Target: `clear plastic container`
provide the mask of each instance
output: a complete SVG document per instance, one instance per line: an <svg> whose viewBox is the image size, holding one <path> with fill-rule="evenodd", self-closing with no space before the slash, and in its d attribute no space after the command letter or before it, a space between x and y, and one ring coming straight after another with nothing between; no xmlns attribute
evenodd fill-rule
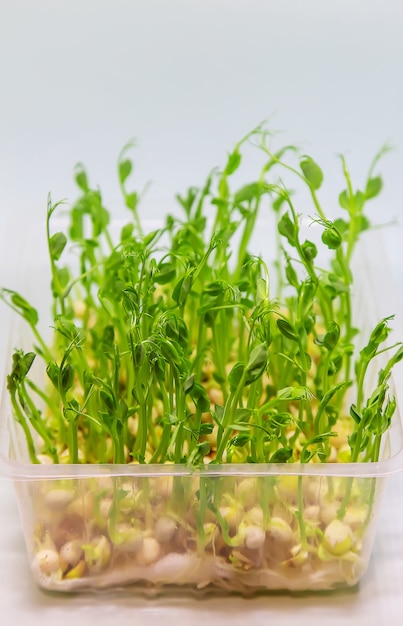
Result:
<svg viewBox="0 0 403 626"><path fill-rule="evenodd" d="M4 385L0 408L0 474L14 481L28 556L35 581L45 590L70 591L133 588L137 593L152 594L175 590L200 593L221 592L238 592L246 595L268 590L327 590L356 584L366 570L370 557L385 484L389 476L403 468L403 431L399 406L383 441L382 460L377 463L356 463L211 465L198 470L179 465L35 465L29 464L23 431L13 418L9 399ZM370 275L366 266L366 301L357 293L357 313L365 326L370 309L364 302L374 298ZM12 340L6 362L6 371L10 367Z"/></svg>
<svg viewBox="0 0 403 626"><path fill-rule="evenodd" d="M161 466L33 465L5 456L5 432L2 433L2 471L14 480L29 560L35 581L43 588L60 591L95 590L130 585L144 592L159 592L173 586L202 591L225 590L247 594L262 590L315 590L354 585L359 581L368 564L384 487L388 476L401 468L403 461L403 441L400 416L396 415L386 443L391 456L375 464L265 465L234 465L210 466L203 470L193 471L182 466ZM6 417L12 429L14 424L6 408ZM12 456L19 454L13 442Z"/></svg>

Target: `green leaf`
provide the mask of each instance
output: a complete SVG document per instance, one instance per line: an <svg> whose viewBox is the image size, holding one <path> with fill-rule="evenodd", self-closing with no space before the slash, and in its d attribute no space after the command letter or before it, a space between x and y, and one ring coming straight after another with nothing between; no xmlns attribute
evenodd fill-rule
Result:
<svg viewBox="0 0 403 626"><path fill-rule="evenodd" d="M302 252L305 259L308 263L310 263L316 258L317 254L317 249L316 245L312 242L308 240L306 240L301 246Z"/></svg>
<svg viewBox="0 0 403 626"><path fill-rule="evenodd" d="M303 327L308 335L313 331L315 324L315 315L311 314L305 317L302 322L303 322Z"/></svg>
<svg viewBox="0 0 403 626"><path fill-rule="evenodd" d="M158 265L157 272L154 276L154 281L158 284L162 285L167 284L171 282L175 279L176 275L176 270L174 265L168 262L163 262Z"/></svg>
<svg viewBox="0 0 403 626"><path fill-rule="evenodd" d="M324 432L326 433L321 433L317 435L312 438L305 444L306 446L311 445L313 445L321 443L326 443L330 437L336 437L338 433L332 432Z"/></svg>
<svg viewBox="0 0 403 626"><path fill-rule="evenodd" d="M120 237L121 242L126 242L130 240L133 236L134 228L134 224L132 223L128 223L122 227Z"/></svg>
<svg viewBox="0 0 403 626"><path fill-rule="evenodd" d="M310 278L308 278L300 284L298 292L299 300L299 306L301 310L304 317L308 316L309 313L312 309L314 303L314 299L317 289L317 283Z"/></svg>
<svg viewBox="0 0 403 626"><path fill-rule="evenodd" d="M0 291L0 298L7 304L13 308L14 307L16 308L18 313L32 326L35 326L38 322L39 317L37 312L21 295L14 291L5 288Z"/></svg>
<svg viewBox="0 0 403 626"><path fill-rule="evenodd" d="M183 208L187 216L190 217L192 207L196 198L198 193L198 189L194 187L190 187L187 192L187 196L185 197L178 194L176 195L176 199Z"/></svg>
<svg viewBox="0 0 403 626"><path fill-rule="evenodd" d="M298 336L296 332L289 322L283 319L278 319L277 322L277 326L282 335L288 339L289 339L296 342L298 341Z"/></svg>
<svg viewBox="0 0 403 626"><path fill-rule="evenodd" d="M339 195L339 203L341 207L349 212L350 212L351 202L349 195L347 190L343 190Z"/></svg>
<svg viewBox="0 0 403 626"><path fill-rule="evenodd" d="M306 448L304 448L301 452L300 459L301 463L308 463L313 457L315 453L311 451Z"/></svg>
<svg viewBox="0 0 403 626"><path fill-rule="evenodd" d="M360 351L360 355L364 360L368 360L372 358L376 352L380 344L384 342L387 338L392 329L388 325L389 321L394 318L392 316L385 318L378 323L372 332L368 344Z"/></svg>
<svg viewBox="0 0 403 626"><path fill-rule="evenodd" d="M377 176L379 177L375 177L368 179L365 192L365 196L367 200L375 197L378 196L382 189L382 181L381 177Z"/></svg>
<svg viewBox="0 0 403 626"><path fill-rule="evenodd" d="M103 343L108 345L112 345L114 341L115 331L114 332L114 327L111 325L106 325L103 331Z"/></svg>
<svg viewBox="0 0 403 626"><path fill-rule="evenodd" d="M325 335L323 340L323 344L329 351L333 350L336 346L339 340L340 334L340 328L338 324L334 321L329 324L329 328Z"/></svg>
<svg viewBox="0 0 403 626"><path fill-rule="evenodd" d="M54 385L56 389L59 389L59 367L56 363L50 362L46 368L46 372L53 385Z"/></svg>
<svg viewBox="0 0 403 626"><path fill-rule="evenodd" d="M245 368L245 364L241 362L237 362L232 368L228 376L228 381L232 392L236 391L244 375Z"/></svg>
<svg viewBox="0 0 403 626"><path fill-rule="evenodd" d="M294 419L291 413L287 412L277 412L270 416L270 423L272 427L283 428L283 427L293 423Z"/></svg>
<svg viewBox="0 0 403 626"><path fill-rule="evenodd" d="M250 432L251 426L249 423L244 423L240 422L238 423L234 423L228 424L227 428L231 430L242 432Z"/></svg>
<svg viewBox="0 0 403 626"><path fill-rule="evenodd" d="M83 192L87 192L89 189L88 181L86 172L82 165L81 164L77 164L74 177L77 185Z"/></svg>
<svg viewBox="0 0 403 626"><path fill-rule="evenodd" d="M279 195L272 203L272 207L275 212L275 213L279 213L286 199L283 195Z"/></svg>
<svg viewBox="0 0 403 626"><path fill-rule="evenodd" d="M70 280L70 273L68 268L66 267L60 267L62 268L57 268L55 273L57 277L59 284L59 285L62 289L66 288Z"/></svg>
<svg viewBox="0 0 403 626"><path fill-rule="evenodd" d="M128 313L134 313L138 310L139 304L139 297L137 292L135 288L131 287L127 287L122 290L122 303L124 310Z"/></svg>
<svg viewBox="0 0 403 626"><path fill-rule="evenodd" d="M327 391L323 396L319 404L318 409L323 410L328 404L337 392L351 385L351 381L342 381Z"/></svg>
<svg viewBox="0 0 403 626"><path fill-rule="evenodd" d="M299 386L288 386L278 391L277 398L281 400L296 400L309 399L313 396L307 387Z"/></svg>
<svg viewBox="0 0 403 626"><path fill-rule="evenodd" d="M354 197L354 202L355 210L358 214L361 212L364 206L366 199L366 195L358 189Z"/></svg>
<svg viewBox="0 0 403 626"><path fill-rule="evenodd" d="M139 200L137 192L133 192L131 193L126 195L125 198L125 203L128 208L133 211L135 211L137 207L138 201Z"/></svg>
<svg viewBox="0 0 403 626"><path fill-rule="evenodd" d="M145 235L143 239L143 243L145 247L149 246L161 233L161 229L157 229L155 230L150 232Z"/></svg>
<svg viewBox="0 0 403 626"><path fill-rule="evenodd" d="M262 343L255 347L250 354L248 362L246 366L246 374L245 384L247 385L251 384L257 380L261 376L265 369L267 365L268 352L266 344Z"/></svg>
<svg viewBox="0 0 403 626"><path fill-rule="evenodd" d="M74 345L77 347L82 344L85 340L85 331L81 328L75 325L73 321L65 316L61 315L55 316L55 329L62 335L67 338L69 342L74 342Z"/></svg>
<svg viewBox="0 0 403 626"><path fill-rule="evenodd" d="M322 241L329 249L334 250L340 247L342 243L342 237L335 227L331 228L328 228L323 231L321 237Z"/></svg>
<svg viewBox="0 0 403 626"><path fill-rule="evenodd" d="M266 282L267 281L262 278L258 278L257 280L256 295L256 302L258 303L267 299L268 295L268 287Z"/></svg>
<svg viewBox="0 0 403 626"><path fill-rule="evenodd" d="M78 417L78 412L80 411L80 407L78 401L74 399L73 399L68 402L66 407L63 410L64 417L65 417L67 421L71 423L74 420Z"/></svg>
<svg viewBox="0 0 403 626"><path fill-rule="evenodd" d="M116 409L116 404L114 396L110 389L101 389L99 396L108 414L111 416L113 415Z"/></svg>
<svg viewBox="0 0 403 626"><path fill-rule="evenodd" d="M238 407L234 412L233 416L235 420L236 427L239 426L240 422L242 422L245 420L249 419L252 413L252 410L247 408L242 407Z"/></svg>
<svg viewBox="0 0 403 626"><path fill-rule="evenodd" d="M49 240L49 246L50 254L53 259L57 261L60 257L67 243L67 239L64 233L58 232L53 235Z"/></svg>
<svg viewBox="0 0 403 626"><path fill-rule="evenodd" d="M61 372L61 384L62 388L65 392L73 386L75 373L73 366L69 364L66 364Z"/></svg>
<svg viewBox="0 0 403 626"><path fill-rule="evenodd" d="M215 407L213 416L217 424L222 428L222 423L224 415L224 407L216 404Z"/></svg>
<svg viewBox="0 0 403 626"><path fill-rule="evenodd" d="M385 382L389 376L391 371L393 367L403 359L403 345L400 345L396 352L392 356L389 360L385 367L379 371L378 378L378 383L379 385Z"/></svg>
<svg viewBox="0 0 403 626"><path fill-rule="evenodd" d="M264 190L260 182L251 183L244 186L235 193L234 199L234 203L237 204L244 202L250 203L254 199L262 195Z"/></svg>
<svg viewBox="0 0 403 626"><path fill-rule="evenodd" d="M291 264L290 261L287 261L285 272L288 283L297 289L299 286L299 281L298 276L295 270Z"/></svg>
<svg viewBox="0 0 403 626"><path fill-rule="evenodd" d="M371 224L370 223L369 219L364 215L358 215L357 218L357 229L358 233L364 232L365 231L369 229Z"/></svg>
<svg viewBox="0 0 403 626"><path fill-rule="evenodd" d="M146 359L146 350L143 342L139 342L141 343L136 344L133 349L133 364L135 368L139 368L145 363Z"/></svg>
<svg viewBox="0 0 403 626"><path fill-rule="evenodd" d="M125 159L121 161L120 161L118 166L119 172L119 178L122 185L123 185L132 172L132 163L129 159Z"/></svg>
<svg viewBox="0 0 403 626"><path fill-rule="evenodd" d="M168 362L172 365L178 366L181 362L180 351L180 345L176 342L170 341L166 338L160 337L159 340L159 344L161 351L162 355L166 360Z"/></svg>
<svg viewBox="0 0 403 626"><path fill-rule="evenodd" d="M340 371L343 364L343 355L340 353L334 356L331 360L328 367L328 374L329 376L333 376L339 372Z"/></svg>
<svg viewBox="0 0 403 626"><path fill-rule="evenodd" d="M184 381L183 386L184 393L187 394L191 391L194 386L195 382L195 374L191 374L193 375L188 376L188 378Z"/></svg>
<svg viewBox="0 0 403 626"><path fill-rule="evenodd" d="M310 186L315 190L319 189L321 187L323 180L323 174L321 169L317 163L309 156L305 155L300 161L300 166L302 171Z"/></svg>
<svg viewBox="0 0 403 626"><path fill-rule="evenodd" d="M252 436L248 433L240 433L236 435L228 442L228 447L232 446L235 447L242 447L246 445L252 438Z"/></svg>
<svg viewBox="0 0 403 626"><path fill-rule="evenodd" d="M219 280L212 282L207 285L204 290L204 293L210 295L208 296L217 297L221 295L224 295L225 291L226 291L227 285L224 281L217 281Z"/></svg>
<svg viewBox="0 0 403 626"><path fill-rule="evenodd" d="M190 292L192 285L193 280L192 276L193 272L193 268L190 268L182 278L178 281L173 290L172 295L173 300L180 306L184 305Z"/></svg>
<svg viewBox="0 0 403 626"><path fill-rule="evenodd" d="M30 352L24 354L22 351L18 350L13 354L12 359L12 369L10 374L7 378L7 389L13 394L19 384L27 375L36 356L34 353Z"/></svg>
<svg viewBox="0 0 403 626"><path fill-rule="evenodd" d="M205 422L201 424L200 425L199 430L198 434L200 435L198 436L204 436L208 435L212 433L214 429L214 423L209 422Z"/></svg>
<svg viewBox="0 0 403 626"><path fill-rule="evenodd" d="M187 462L188 464L197 465L202 464L205 456L209 454L211 447L209 441L204 441L197 444L196 446L189 455Z"/></svg>
<svg viewBox="0 0 403 626"><path fill-rule="evenodd" d="M229 154L227 163L224 172L224 174L228 176L234 173L239 167L240 166L242 157L240 152L237 150L233 150L235 151Z"/></svg>
<svg viewBox="0 0 403 626"><path fill-rule="evenodd" d="M285 463L292 458L293 454L293 452L292 448L281 448L279 449L273 453L269 460L270 463Z"/></svg>
<svg viewBox="0 0 403 626"><path fill-rule="evenodd" d="M302 370L306 370L308 373L311 368L312 364L312 359L310 355L306 352L303 353L305 358L301 359L301 355L299 351L296 356L297 356L297 361L301 369Z"/></svg>
<svg viewBox="0 0 403 626"><path fill-rule="evenodd" d="M81 210L77 207L73 207L70 213L70 222L69 235L73 241L81 241L83 237L83 214Z"/></svg>
<svg viewBox="0 0 403 626"><path fill-rule="evenodd" d="M349 223L345 220L341 218L338 218L334 220L333 225L336 229L337 231L343 235L347 233L349 229Z"/></svg>
<svg viewBox="0 0 403 626"><path fill-rule="evenodd" d="M295 246L297 239L297 235L295 225L293 221L292 221L288 212L285 212L281 218L278 223L278 230L281 235L287 238L290 245Z"/></svg>

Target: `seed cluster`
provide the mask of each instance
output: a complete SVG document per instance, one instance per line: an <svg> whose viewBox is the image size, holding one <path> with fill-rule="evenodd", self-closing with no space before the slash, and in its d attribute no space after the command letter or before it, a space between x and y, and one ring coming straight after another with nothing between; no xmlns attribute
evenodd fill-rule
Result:
<svg viewBox="0 0 403 626"><path fill-rule="evenodd" d="M319 589L356 583L367 565L368 543L371 539L371 513L368 503L371 486L371 479L355 480L351 490L349 504L340 520L341 503L350 479L288 476L278 477L201 477L197 475L182 477L170 476L136 478L104 478L36 485L31 495L35 502L36 526L31 568L38 583L48 589L70 590L89 588L104 588L118 584L133 585L156 590L160 584L176 584L211 590L215 588L232 589L245 593L263 589Z"/></svg>

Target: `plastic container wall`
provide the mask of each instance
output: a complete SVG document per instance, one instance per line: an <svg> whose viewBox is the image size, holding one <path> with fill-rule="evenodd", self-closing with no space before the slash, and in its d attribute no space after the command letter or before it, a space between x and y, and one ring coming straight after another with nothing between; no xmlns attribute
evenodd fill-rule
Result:
<svg viewBox="0 0 403 626"><path fill-rule="evenodd" d="M157 593L171 586L206 592L225 590L248 594L263 590L312 590L329 589L357 584L368 565L385 478L366 478L290 475L254 475L251 471L242 476L205 474L140 476L114 476L111 472L100 477L20 482L17 488L25 538L34 578L42 588L59 591L96 590L130 585L145 593Z"/></svg>

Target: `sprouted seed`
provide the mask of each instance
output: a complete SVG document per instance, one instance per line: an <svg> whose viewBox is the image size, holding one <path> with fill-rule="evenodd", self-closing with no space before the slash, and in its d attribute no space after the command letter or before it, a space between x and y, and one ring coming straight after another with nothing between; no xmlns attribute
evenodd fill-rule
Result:
<svg viewBox="0 0 403 626"><path fill-rule="evenodd" d="M50 343L41 335L37 308L12 289L2 288L0 297L25 320L35 337L32 351L15 350L7 383L14 415L24 434L31 463L185 465L194 469L192 477L159 476L85 481L80 495L69 481L39 486L38 508L42 511L35 531L33 571L47 588L79 588L95 577L100 586L140 581L222 587L243 591L253 588L324 588L342 583L354 584L365 566L361 551L376 491L351 479L289 476L206 478L196 470L209 465L376 462L397 405L388 384L393 367L403 356L402 344L388 342L393 315L380 320L366 337L354 317L352 258L357 241L370 226L366 205L381 192L382 180L374 171L385 148L375 156L362 190L354 188L345 158L340 159L346 188L339 195L340 216L329 217L319 198L324 175L316 161L289 145L273 152L270 133L260 126L235 145L222 169L212 171L204 185L176 197L183 215L168 214L160 228L148 232L139 207L141 194L130 189L133 167L127 145L117 161L119 182L130 218L115 239L100 190L91 187L83 165L74 173L80 196L69 209L68 233L53 230L53 219L62 204L48 201L46 227L50 263L53 337ZM247 142L253 144L263 158L256 180L240 187L236 184ZM302 215L296 195L284 183L285 174L306 187L313 206ZM268 254L254 255L252 240L270 212L274 226L264 239ZM303 220L308 221L320 235L315 242L305 238ZM31 375L33 361L42 363L44 385ZM372 387L369 372L380 354L384 359Z"/></svg>

